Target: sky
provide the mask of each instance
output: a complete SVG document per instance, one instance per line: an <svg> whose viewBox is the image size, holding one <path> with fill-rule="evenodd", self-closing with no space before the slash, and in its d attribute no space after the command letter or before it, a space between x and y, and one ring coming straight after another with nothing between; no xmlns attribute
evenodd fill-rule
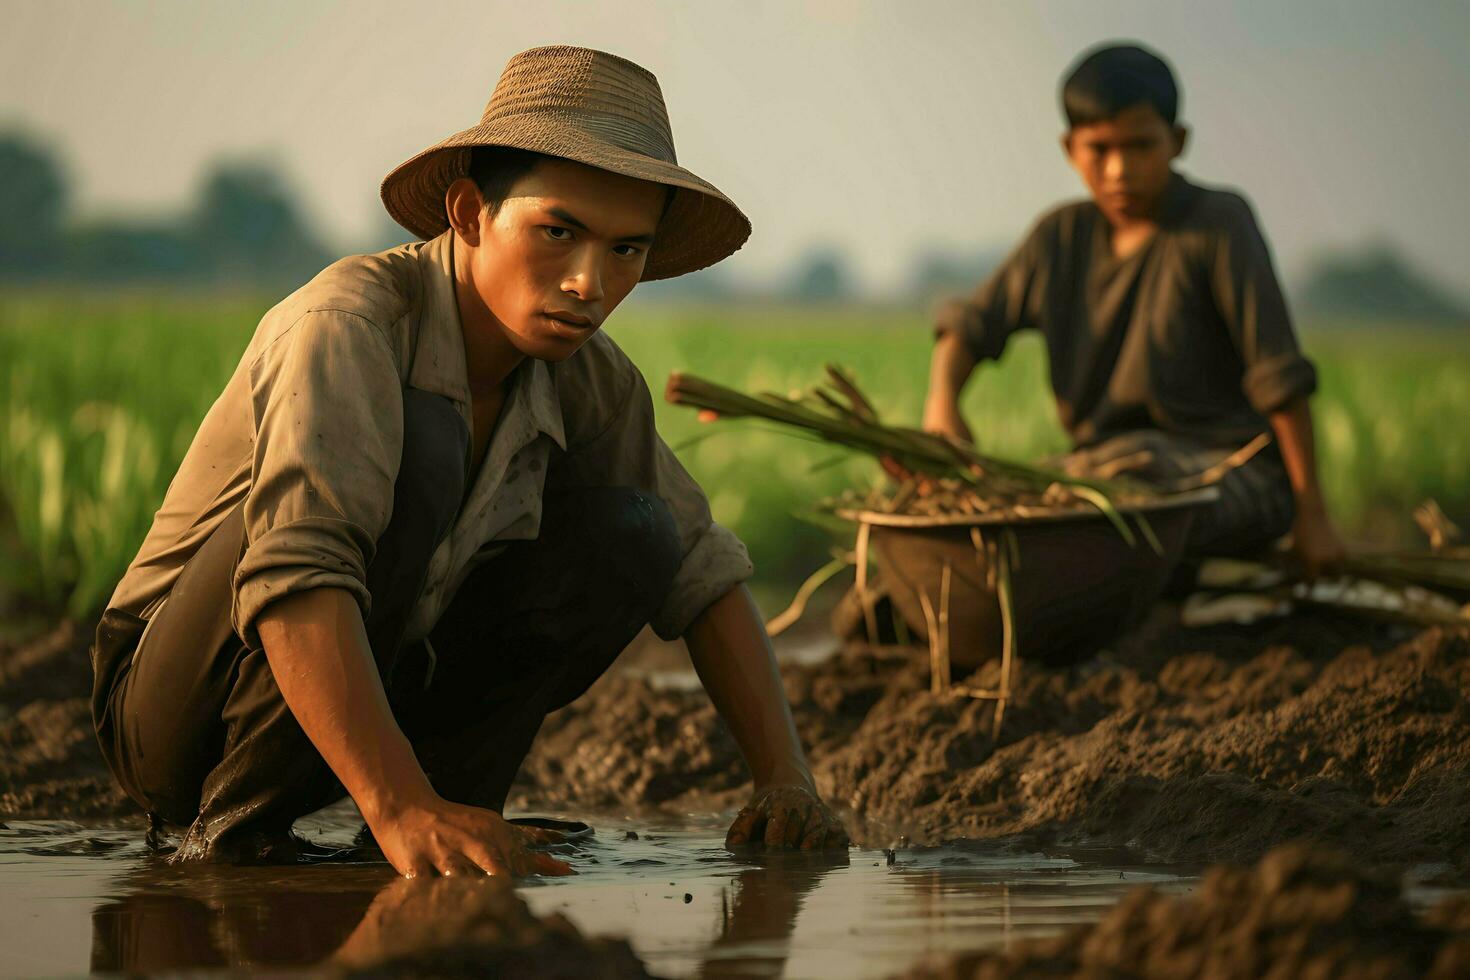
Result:
<svg viewBox="0 0 1470 980"><path fill-rule="evenodd" d="M1192 144L1181 166L1198 180L1240 188L1252 200L1288 277L1323 250L1389 242L1462 297L1470 292L1470 195L1463 186L1470 137L1470 3L1450 2L1090 2L718 2L651 0L619 5L561 0L392 2L102 2L98 0L2 0L6 30L0 44L0 127L21 126L63 155L84 215L177 211L188 206L208 162L221 157L268 159L283 167L315 223L342 250L383 238L387 222L376 195L382 175L429 144L476 123L505 60L521 49L551 42L594 46L636 60L660 77L682 163L723 189L752 217L755 233L730 270L749 279L780 277L811 247L834 246L852 259L861 287L876 294L902 284L917 252L1008 248L1045 208L1082 192L1058 147L1057 81L1082 49L1109 39L1141 40L1166 54L1179 74Z"/></svg>

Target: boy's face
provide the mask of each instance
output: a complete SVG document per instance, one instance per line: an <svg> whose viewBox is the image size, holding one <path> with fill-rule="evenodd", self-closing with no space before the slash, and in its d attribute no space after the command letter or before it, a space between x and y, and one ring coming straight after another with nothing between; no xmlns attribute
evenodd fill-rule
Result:
<svg viewBox="0 0 1470 980"><path fill-rule="evenodd" d="M513 185L504 203L493 215L482 207L459 236L459 244L467 248L470 286L511 343L523 355L547 361L563 361L585 343L640 280L668 192L664 187L568 161L553 159L540 162Z"/></svg>
<svg viewBox="0 0 1470 980"><path fill-rule="evenodd" d="M1151 217L1170 179L1172 161L1183 152L1187 132L1183 126L1170 126L1150 104L1129 107L1106 121L1075 127L1063 137L1063 147L1072 165L1082 178L1098 206L1110 221L1145 219Z"/></svg>

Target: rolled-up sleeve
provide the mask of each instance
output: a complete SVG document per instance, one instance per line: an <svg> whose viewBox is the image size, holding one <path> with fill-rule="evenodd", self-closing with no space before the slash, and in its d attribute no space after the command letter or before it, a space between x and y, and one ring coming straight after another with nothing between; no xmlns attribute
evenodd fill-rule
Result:
<svg viewBox="0 0 1470 980"><path fill-rule="evenodd" d="M256 620L267 605L290 594L319 587L338 587L353 595L366 618L370 604L366 573L377 541L391 515L394 484L402 450L402 398L396 362L385 337L373 323L338 310L307 313L260 354L250 371L254 435L251 488L244 503L245 545L234 576L232 619L238 636L257 646Z"/></svg>
<svg viewBox="0 0 1470 980"><path fill-rule="evenodd" d="M587 484L627 486L661 499L671 512L680 540L682 560L669 592L650 624L658 635L666 640L682 636L697 615L719 598L752 575L753 567L746 547L731 531L713 521L706 495L655 430L651 393L637 368L626 360L626 393L620 397L604 429L585 444L569 448L567 463Z"/></svg>
<svg viewBox="0 0 1470 980"><path fill-rule="evenodd" d="M1313 364L1301 352L1266 243L1249 205L1240 197L1231 197L1222 224L1213 236L1209 275L1216 305L1244 366L1241 389L1251 406L1263 416L1278 411L1297 398L1311 395L1316 390L1317 378Z"/></svg>

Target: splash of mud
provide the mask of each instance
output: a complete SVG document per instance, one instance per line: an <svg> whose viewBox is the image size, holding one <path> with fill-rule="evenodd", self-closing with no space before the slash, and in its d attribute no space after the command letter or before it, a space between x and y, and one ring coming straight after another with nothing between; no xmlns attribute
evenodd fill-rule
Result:
<svg viewBox="0 0 1470 980"><path fill-rule="evenodd" d="M966 954L908 973L913 980L1001 980L1012 977L1072 977L1127 976L1145 979L1193 976L1252 978L1261 976L1332 977L1348 980L1423 977L1440 980L1470 975L1470 906L1463 897L1447 900L1421 920L1413 914L1394 881L1367 873L1340 854L1302 845L1287 845L1270 852L1254 868L1212 867L1196 893L1185 897L1167 896L1148 886L1134 890L1094 924L1080 927L1055 938L1025 941L1005 951Z"/></svg>
<svg viewBox="0 0 1470 980"><path fill-rule="evenodd" d="M1134 848L1150 858L1180 862L1251 861L1282 841L1304 838L1343 845L1370 861L1432 863L1449 879L1470 879L1470 630L1434 629L1413 633L1322 616L1303 616L1258 629L1182 630L1162 617L1110 653L1070 669L1025 665L998 744L990 739L991 704L928 692L928 664L914 650L850 648L828 662L786 669L787 690L820 787L831 799L849 808L868 843L900 833L918 841L1022 835L1034 846L1097 844ZM734 803L748 790L738 752L701 691L660 689L647 680L614 675L577 703L550 718L522 772L516 800L524 805L699 808ZM982 668L973 683L991 687L993 669Z"/></svg>

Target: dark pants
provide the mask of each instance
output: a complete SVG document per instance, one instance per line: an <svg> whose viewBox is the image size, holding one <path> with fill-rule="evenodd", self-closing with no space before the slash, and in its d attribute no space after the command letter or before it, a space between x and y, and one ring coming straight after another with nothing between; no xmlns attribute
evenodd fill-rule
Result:
<svg viewBox="0 0 1470 980"><path fill-rule="evenodd" d="M676 529L664 503L625 486L547 491L538 539L515 543L471 573L431 634L432 658L423 643L404 644L405 626L426 582L429 559L451 526L465 487L467 432L448 400L411 389L405 391L405 446L390 519L366 575L373 603L365 625L373 656L397 719L438 792L450 800L499 809L545 715L577 698L601 675L661 605L681 559ZM195 553L150 624L118 610L107 610L96 634L93 715L104 756L125 791L152 815L189 828L183 854L247 858L262 842L284 840L295 819L343 797L344 792L285 704L262 649L245 644L230 626L232 576L244 549L242 514L236 509Z"/></svg>
<svg viewBox="0 0 1470 980"><path fill-rule="evenodd" d="M1273 442L1242 464L1226 469L1212 484L1219 495L1214 503L1196 508L1184 552L1190 557L1223 556L1249 556L1262 552L1291 529L1295 511L1293 491L1278 449ZM1109 478L1122 474L1135 475L1167 487L1210 471L1233 453L1234 449L1208 446L1182 436L1155 430L1142 430L1120 434L1091 447L1076 450L1058 461L1059 467L1072 474Z"/></svg>

